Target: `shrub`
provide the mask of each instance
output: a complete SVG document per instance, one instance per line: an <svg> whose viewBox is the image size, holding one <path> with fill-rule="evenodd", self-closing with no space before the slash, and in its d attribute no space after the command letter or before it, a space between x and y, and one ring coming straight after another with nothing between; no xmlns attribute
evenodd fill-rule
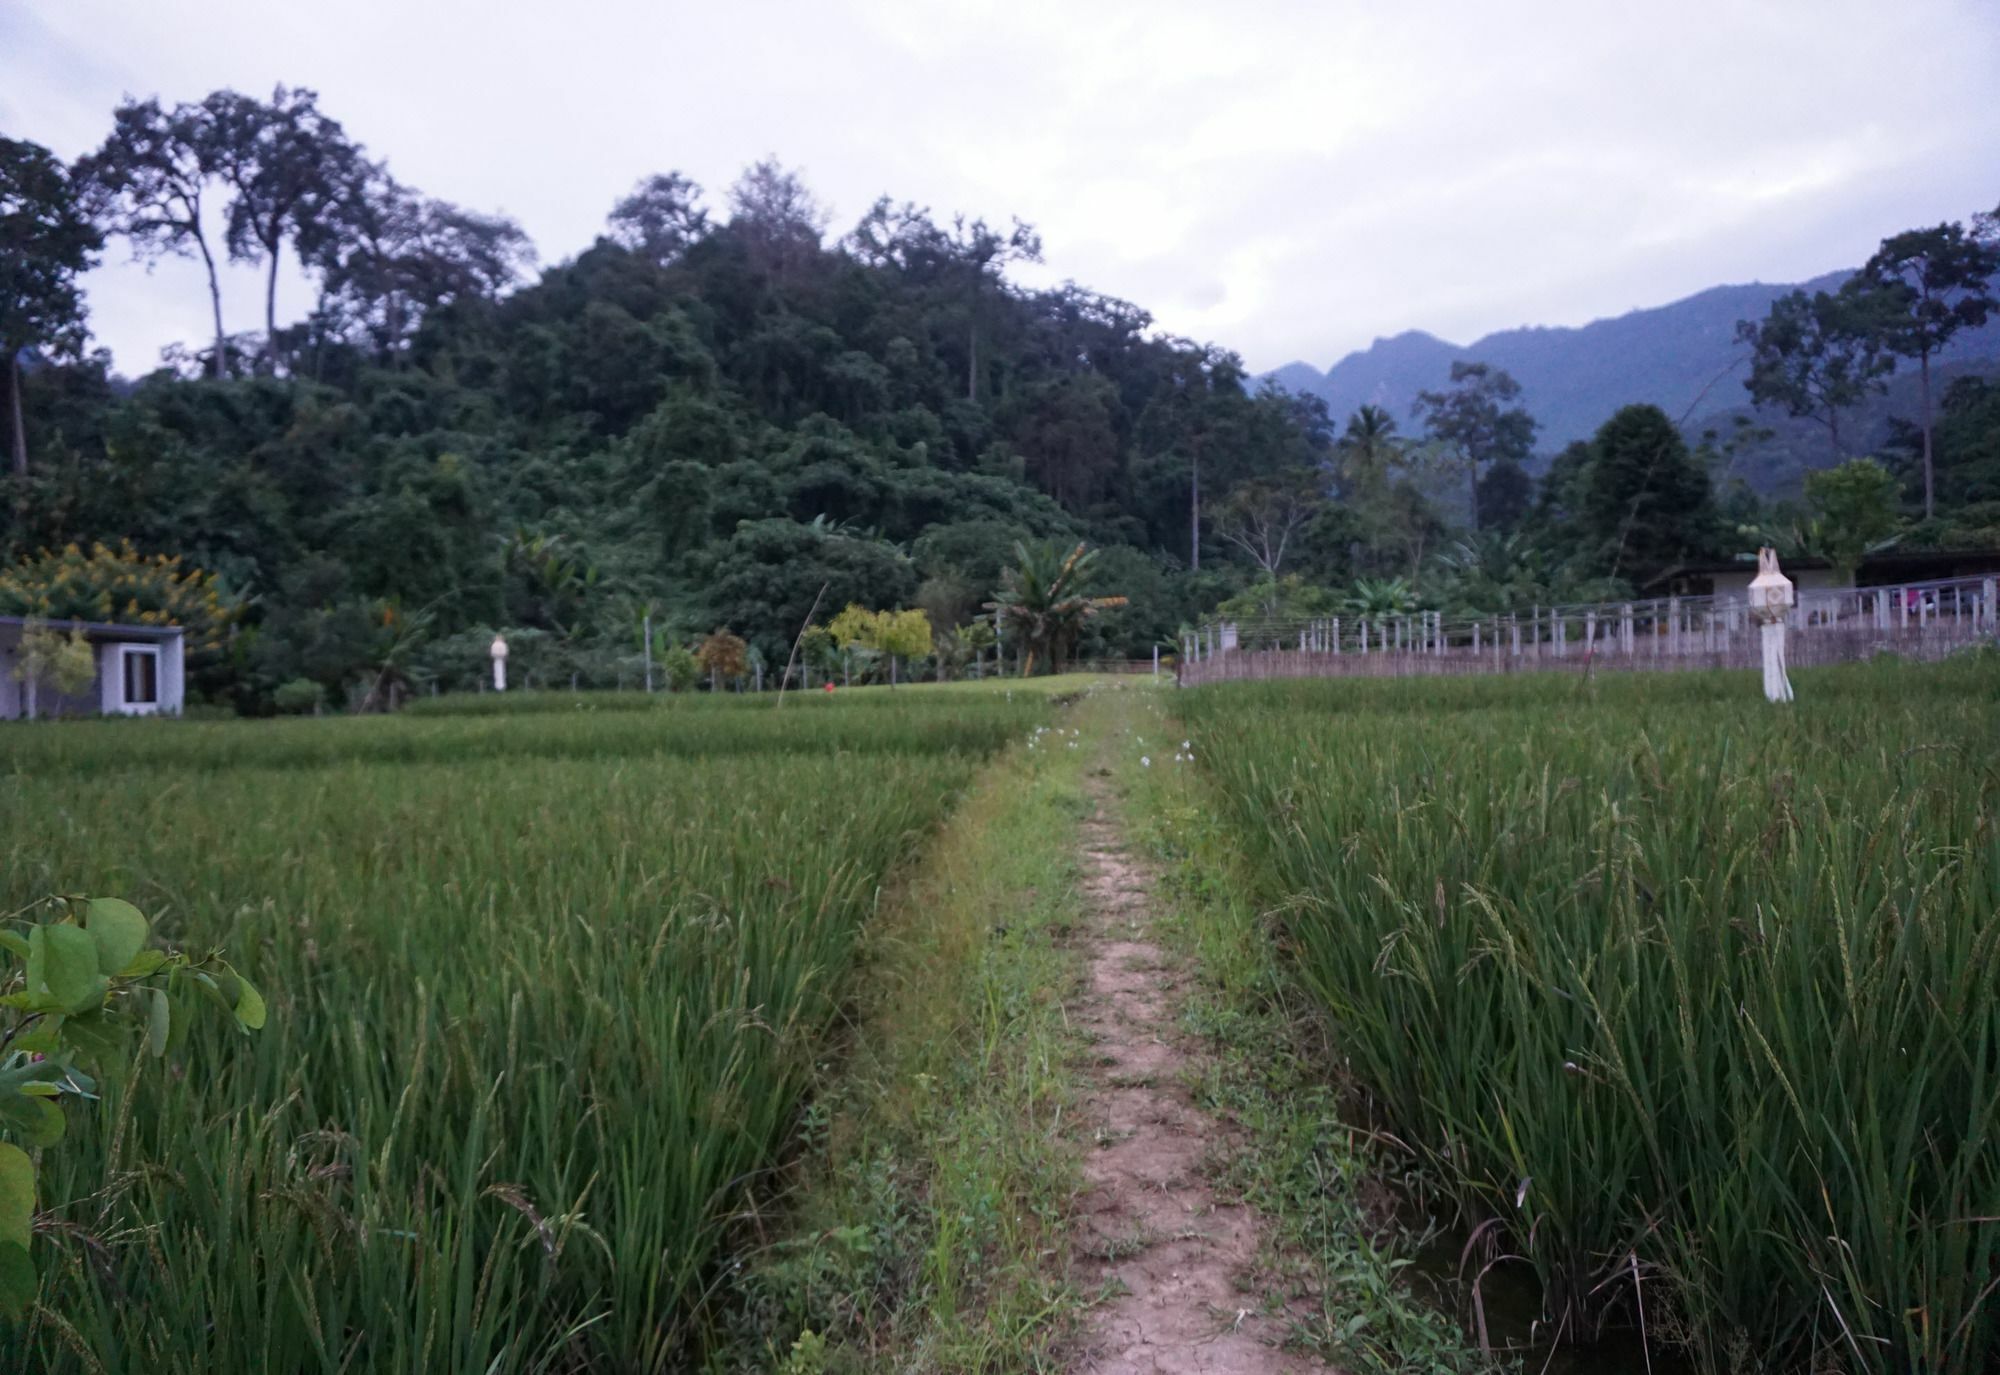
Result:
<svg viewBox="0 0 2000 1375"><path fill-rule="evenodd" d="M323 685L308 678L295 678L284 683L273 691L273 701L279 713L293 715L318 714L323 708L327 695Z"/></svg>

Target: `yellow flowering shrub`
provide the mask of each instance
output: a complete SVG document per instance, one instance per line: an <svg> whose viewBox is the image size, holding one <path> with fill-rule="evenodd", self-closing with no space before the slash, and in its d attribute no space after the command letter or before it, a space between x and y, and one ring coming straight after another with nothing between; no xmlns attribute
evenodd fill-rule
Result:
<svg viewBox="0 0 2000 1375"><path fill-rule="evenodd" d="M52 622L85 621L182 626L189 655L218 650L237 608L225 600L216 575L183 564L178 555L142 555L127 540L114 547L96 541L86 549L73 542L58 550L46 550L0 571L0 615L32 617Z"/></svg>

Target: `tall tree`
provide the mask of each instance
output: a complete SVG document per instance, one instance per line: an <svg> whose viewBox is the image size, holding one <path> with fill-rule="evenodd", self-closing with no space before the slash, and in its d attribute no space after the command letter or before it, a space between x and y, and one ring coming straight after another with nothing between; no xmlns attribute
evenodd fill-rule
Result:
<svg viewBox="0 0 2000 1375"><path fill-rule="evenodd" d="M128 239L135 257L150 261L166 256L198 256L205 265L215 340L209 368L218 379L226 375L229 351L223 318L218 265L203 218L205 197L218 171L213 122L204 106L182 103L168 111L156 100L127 100L114 109L114 130L99 150L80 161L76 172L105 228Z"/></svg>
<svg viewBox="0 0 2000 1375"><path fill-rule="evenodd" d="M1897 513L1898 484L1892 473L1871 458L1852 459L1834 468L1808 474L1804 483L1806 499L1814 514L1819 551L1828 559L1839 582L1851 586L1862 560L1894 539L1901 523Z"/></svg>
<svg viewBox="0 0 2000 1375"><path fill-rule="evenodd" d="M1935 515L1931 360L1961 329L1980 327L1996 307L1992 281L2000 271L2000 243L1989 242L1954 222L1927 229L1906 231L1886 239L1860 271L1866 281L1885 292L1896 309L1893 319L1885 319L1885 344L1892 352L1919 360L1925 519Z"/></svg>
<svg viewBox="0 0 2000 1375"><path fill-rule="evenodd" d="M1521 387L1509 374L1486 363L1453 362L1447 390L1420 392L1412 412L1425 420L1428 434L1457 454L1467 473L1470 525L1480 528L1479 481L1482 466L1509 460L1519 464L1531 454L1537 425L1525 408L1509 404L1519 399Z"/></svg>
<svg viewBox="0 0 2000 1375"><path fill-rule="evenodd" d="M967 400L978 400L979 342L982 306L991 286L998 281L1009 262L1042 262L1042 241L1033 227L1016 218L1010 231L1002 232L989 227L983 219L968 220L962 215L955 216L950 256L965 283L967 319Z"/></svg>
<svg viewBox="0 0 2000 1375"><path fill-rule="evenodd" d="M1600 428L1593 440L1590 462L1578 481L1582 521L1596 542L1601 562L1610 577L1626 576L1635 570L1654 570L1703 551L1714 531L1713 497L1707 473L1696 463L1677 427L1657 406L1641 404L1623 407Z"/></svg>
<svg viewBox="0 0 2000 1375"><path fill-rule="evenodd" d="M679 260L689 247L707 235L711 227L706 209L700 204L701 187L677 170L644 178L614 206L607 219L612 240L661 267Z"/></svg>
<svg viewBox="0 0 2000 1375"><path fill-rule="evenodd" d="M342 314L385 358L405 345L426 313L455 299L495 295L517 281L536 259L527 235L509 218L480 214L421 194L395 180L379 165L361 164L338 206L338 226L320 253L327 297L339 303Z"/></svg>
<svg viewBox="0 0 2000 1375"><path fill-rule="evenodd" d="M757 267L780 279L792 277L819 252L830 214L810 191L799 174L782 166L774 157L766 157L745 170L730 190L731 229L743 238Z"/></svg>
<svg viewBox="0 0 2000 1375"><path fill-rule="evenodd" d="M21 385L21 354L31 347L51 356L78 356L86 336L83 306L76 278L93 264L103 238L89 217L71 173L45 146L0 136L0 354L6 362L13 470L18 477L28 474L28 454Z"/></svg>
<svg viewBox="0 0 2000 1375"><path fill-rule="evenodd" d="M1234 488L1224 503L1217 533L1248 555L1270 581L1278 578L1286 553L1295 536L1325 507L1324 496L1318 474L1299 472L1279 476L1253 479Z"/></svg>
<svg viewBox="0 0 2000 1375"><path fill-rule="evenodd" d="M216 165L232 192L226 237L232 258L265 263L265 367L275 372L277 358L276 291L284 244L289 238L302 261L321 266L338 252L338 207L348 189L362 182L359 150L348 140L339 123L318 110L316 92L279 86L268 104L229 90L212 93L202 104L212 126Z"/></svg>
<svg viewBox="0 0 2000 1375"><path fill-rule="evenodd" d="M982 219L956 214L948 231L934 221L928 208L880 197L842 243L852 257L869 266L890 268L924 285L941 283L961 294L965 316L967 400L978 400L979 336L984 301L1010 262L1041 262L1042 242L1032 226L1015 217L1011 230L1000 231Z"/></svg>
<svg viewBox="0 0 2000 1375"><path fill-rule="evenodd" d="M1893 369L1893 357L1885 346L1883 316L1889 304L1881 291L1871 289L1865 279L1855 278L1837 293L1793 291L1773 301L1764 322L1739 321L1736 338L1751 348L1751 370L1743 385L1758 405L1780 405L1793 417L1815 419L1827 428L1832 455L1841 457L1840 422L1841 413L1861 401Z"/></svg>

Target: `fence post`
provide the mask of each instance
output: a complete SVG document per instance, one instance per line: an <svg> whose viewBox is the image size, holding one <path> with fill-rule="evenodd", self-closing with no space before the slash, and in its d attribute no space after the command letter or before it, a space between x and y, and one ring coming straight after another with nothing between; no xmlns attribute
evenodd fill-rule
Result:
<svg viewBox="0 0 2000 1375"><path fill-rule="evenodd" d="M1982 584L1981 605L1984 623L1989 626L1996 625L1996 611L2000 611L1995 602L1997 579L1987 577Z"/></svg>
<svg viewBox="0 0 2000 1375"><path fill-rule="evenodd" d="M1340 618L1335 617L1330 621L1331 652L1337 656L1341 653L1341 627Z"/></svg>

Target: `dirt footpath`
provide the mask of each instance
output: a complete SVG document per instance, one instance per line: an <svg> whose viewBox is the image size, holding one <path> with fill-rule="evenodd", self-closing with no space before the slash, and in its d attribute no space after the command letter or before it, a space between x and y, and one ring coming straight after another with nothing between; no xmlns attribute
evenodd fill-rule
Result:
<svg viewBox="0 0 2000 1375"><path fill-rule="evenodd" d="M1096 1046L1085 1110L1087 1191L1078 1246L1083 1279L1100 1282L1113 1294L1090 1313L1075 1369L1097 1375L1247 1375L1326 1371L1328 1366L1279 1348L1287 1327L1283 1313L1268 1316L1250 1281L1260 1245L1259 1222L1250 1208L1217 1200L1204 1175L1203 1160L1225 1127L1193 1105L1181 1078L1197 1052L1177 1030L1179 973L1176 961L1151 938L1155 878L1126 847L1109 788L1094 789L1095 813L1082 826L1085 990L1072 1014Z"/></svg>

